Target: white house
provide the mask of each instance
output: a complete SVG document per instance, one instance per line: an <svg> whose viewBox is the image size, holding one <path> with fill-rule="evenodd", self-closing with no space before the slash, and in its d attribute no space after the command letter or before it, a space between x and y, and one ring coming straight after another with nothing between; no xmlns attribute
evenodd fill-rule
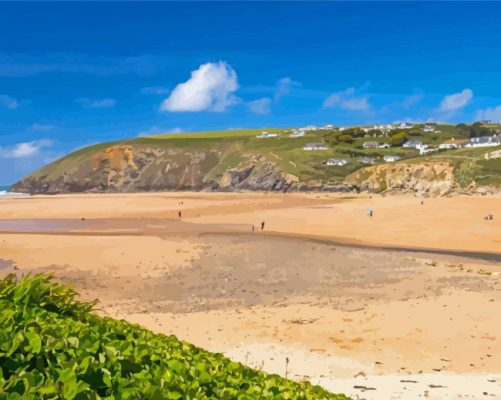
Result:
<svg viewBox="0 0 501 400"><path fill-rule="evenodd" d="M347 164L349 162L345 159L342 159L332 158L328 160L327 159L326 165L331 166L343 166Z"/></svg>
<svg viewBox="0 0 501 400"><path fill-rule="evenodd" d="M378 148L379 144L378 142L374 141L367 141L363 143L363 148L367 149L374 148Z"/></svg>
<svg viewBox="0 0 501 400"><path fill-rule="evenodd" d="M423 129L424 132L435 132L437 130L435 126L434 125L430 125L428 124L424 126Z"/></svg>
<svg viewBox="0 0 501 400"><path fill-rule="evenodd" d="M390 144L388 143L381 143L374 141L368 141L363 143L363 148L367 149L376 148L381 148L379 149L386 148L390 148Z"/></svg>
<svg viewBox="0 0 501 400"><path fill-rule="evenodd" d="M454 149L462 147L465 143L465 141L463 140L456 140L453 138L450 140L445 141L439 145L439 149Z"/></svg>
<svg viewBox="0 0 501 400"><path fill-rule="evenodd" d="M307 143L303 148L303 150L308 151L312 151L327 150L327 146L325 144L321 143Z"/></svg>
<svg viewBox="0 0 501 400"><path fill-rule="evenodd" d="M403 123L398 124L396 127L400 129L410 129L414 127L414 125L412 124L407 122L403 122Z"/></svg>
<svg viewBox="0 0 501 400"><path fill-rule="evenodd" d="M501 145L501 135L495 135L493 136L487 136L471 138L465 145L465 147L486 147L497 146Z"/></svg>
<svg viewBox="0 0 501 400"><path fill-rule="evenodd" d="M305 131L303 130L294 130L289 136L293 138L303 137L305 135Z"/></svg>
<svg viewBox="0 0 501 400"><path fill-rule="evenodd" d="M438 148L436 147L432 147L428 145L423 145L419 147L416 148L419 150L419 154L422 155L428 154L429 153L438 151Z"/></svg>
<svg viewBox="0 0 501 400"><path fill-rule="evenodd" d="M394 155L387 155L383 157L383 158L385 162L394 162L400 160L401 157Z"/></svg>
<svg viewBox="0 0 501 400"><path fill-rule="evenodd" d="M423 143L421 141L411 140L407 140L403 145L404 148L414 148L418 149L423 146Z"/></svg>
<svg viewBox="0 0 501 400"><path fill-rule="evenodd" d="M358 158L358 162L364 164L374 164L375 162L375 158L373 157L369 157L363 156Z"/></svg>
<svg viewBox="0 0 501 400"><path fill-rule="evenodd" d="M255 137L259 139L265 138L269 138L276 137L279 135L277 133L267 132L268 131L264 131Z"/></svg>
<svg viewBox="0 0 501 400"><path fill-rule="evenodd" d="M310 125L306 126L300 129L306 131L317 130L318 128L317 126L313 125Z"/></svg>

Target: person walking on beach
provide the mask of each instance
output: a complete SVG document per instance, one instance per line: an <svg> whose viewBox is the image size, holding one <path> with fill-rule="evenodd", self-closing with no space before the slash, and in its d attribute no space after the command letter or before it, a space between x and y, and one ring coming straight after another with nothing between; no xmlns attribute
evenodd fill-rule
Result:
<svg viewBox="0 0 501 400"><path fill-rule="evenodd" d="M181 211L178 211L178 216L180 220L182 216L182 215Z"/></svg>
<svg viewBox="0 0 501 400"><path fill-rule="evenodd" d="M262 221L261 224L261 230L264 230L265 225L265 221Z"/></svg>
<svg viewBox="0 0 501 400"><path fill-rule="evenodd" d="M374 213L373 209L369 208L367 212L367 215L370 217L372 217Z"/></svg>

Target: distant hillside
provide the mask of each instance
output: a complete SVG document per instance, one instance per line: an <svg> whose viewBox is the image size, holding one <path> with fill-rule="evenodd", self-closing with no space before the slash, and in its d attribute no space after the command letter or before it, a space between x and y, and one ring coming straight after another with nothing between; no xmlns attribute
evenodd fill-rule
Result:
<svg viewBox="0 0 501 400"><path fill-rule="evenodd" d="M338 191L367 190L378 192L410 191L422 194L442 194L461 191L496 192L501 185L501 159L498 151L501 147L466 148L445 150L434 148L449 140L467 140L472 136L497 134L498 128L494 126L440 124L436 125L416 125L411 128L391 127L355 127L340 129L331 127L306 130L304 134L293 129L264 129L271 134L261 138L256 137L264 130L239 130L157 135L91 146L72 153L30 174L12 187L12 191L34 193L98 192L124 192L182 190L238 191L243 190L283 191L320 190ZM430 152L422 156L417 148L401 146L409 140L422 142ZM321 145L324 149L307 151L304 147L312 143ZM345 160L346 165L328 165L327 160L332 159ZM401 158L396 162L386 162L384 156L394 156ZM434 172L430 164L442 165L440 172ZM300 137L291 137L294 131Z"/></svg>

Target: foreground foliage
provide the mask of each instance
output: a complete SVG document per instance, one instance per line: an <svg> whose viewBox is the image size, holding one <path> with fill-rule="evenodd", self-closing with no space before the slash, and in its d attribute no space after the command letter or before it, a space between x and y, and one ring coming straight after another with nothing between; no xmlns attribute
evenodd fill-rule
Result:
<svg viewBox="0 0 501 400"><path fill-rule="evenodd" d="M222 355L208 352L170 336L155 334L139 326L122 321L97 316L91 312L94 304L74 300L77 294L73 289L54 282L46 275L27 276L19 280L12 274L0 281L0 399L235 399L329 399L342 400L348 397L329 393L319 387L306 383L298 383L251 369L230 361Z"/></svg>

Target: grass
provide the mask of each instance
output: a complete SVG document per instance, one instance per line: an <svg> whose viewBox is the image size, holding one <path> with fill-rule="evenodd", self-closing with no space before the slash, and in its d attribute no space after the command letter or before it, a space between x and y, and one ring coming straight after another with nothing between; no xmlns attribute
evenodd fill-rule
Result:
<svg viewBox="0 0 501 400"><path fill-rule="evenodd" d="M484 182L488 180L496 182L501 176L494 162L480 162L485 153L495 148L486 148L449 150L420 157L417 150L400 147L392 147L388 149L365 149L361 146L366 141L390 142L390 138L386 137L367 138L363 137L355 138L352 144L340 143L333 145L328 144L335 131L308 131L304 137L292 138L288 135L289 130L282 128L264 128L259 129L224 130L216 131L154 135L117 142L92 146L77 151L35 172L32 176L39 178L56 179L79 164L87 162L91 155L102 150L108 146L116 144L126 144L134 146L163 149L167 148L179 150L179 155L183 152L212 150L217 153L217 162L203 166L203 172L208 179L218 179L229 169L246 167L248 160L252 159L275 164L283 173L297 176L300 181L319 180L323 182L341 182L350 174L365 166L358 163L356 157L369 156L375 157L377 163L383 163L384 155L396 155L401 157L401 161L410 163L443 161L453 163L463 183L471 182L478 177ZM438 132L423 132L424 123L406 131L409 139L419 140L427 144L437 145L450 138L465 139L454 125L444 124L437 124ZM323 142L329 145L326 151L303 151L303 146L310 142ZM348 165L341 167L326 167L325 162L332 157L349 159ZM278 137L258 139L255 136L264 130L280 133ZM179 157L174 161L181 162Z"/></svg>
<svg viewBox="0 0 501 400"><path fill-rule="evenodd" d="M349 400L346 396L333 394L306 382L296 382L249 368L231 361L220 354L208 352L171 336L153 333L137 325L95 315L92 311L95 304L78 301L76 292L69 287L56 283L47 275L28 275L19 280L13 274L0 281L0 399L18 400L53 399L77 400L118 399L178 400L205 399L240 399Z"/></svg>
<svg viewBox="0 0 501 400"><path fill-rule="evenodd" d="M190 132L170 134L160 134L145 136L149 138L162 139L193 139L216 138L243 137L254 137L264 131L273 132L277 133L287 131L283 128L264 128L260 129L250 129L230 130L212 131L194 132Z"/></svg>

